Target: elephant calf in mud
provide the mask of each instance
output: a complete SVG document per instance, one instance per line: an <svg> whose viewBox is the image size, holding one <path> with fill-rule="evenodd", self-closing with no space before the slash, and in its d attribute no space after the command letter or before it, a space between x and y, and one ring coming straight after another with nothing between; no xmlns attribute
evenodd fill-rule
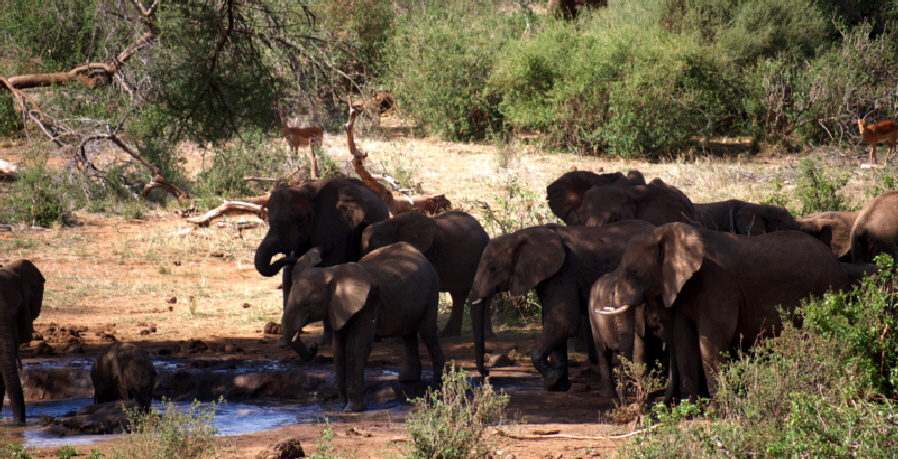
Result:
<svg viewBox="0 0 898 459"><path fill-rule="evenodd" d="M304 325L328 318L333 328L333 355L338 389L346 404L343 411L364 411L364 370L376 336L388 337L401 336L404 344L404 358L398 379L403 382L419 381L421 377L421 364L418 348L419 334L431 356L435 382L441 381L445 358L440 346L437 319L439 296L439 280L435 269L419 250L407 242L399 242L370 252L359 261L325 268L316 267L302 268L315 263L304 260L317 252L315 248L298 261L294 270L293 287L284 310L281 324L284 342L296 351L303 360L312 360L316 350L307 348L298 337Z"/></svg>
<svg viewBox="0 0 898 459"><path fill-rule="evenodd" d="M148 353L133 343L116 342L103 349L98 356L90 372L95 391L94 404L100 404L123 399L135 399L146 414L151 408L153 390L157 373L153 366L152 361Z"/></svg>

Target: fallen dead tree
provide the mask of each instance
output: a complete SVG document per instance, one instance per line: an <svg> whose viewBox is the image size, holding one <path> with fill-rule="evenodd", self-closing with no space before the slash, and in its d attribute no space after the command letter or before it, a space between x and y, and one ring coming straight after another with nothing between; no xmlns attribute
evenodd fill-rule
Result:
<svg viewBox="0 0 898 459"><path fill-rule="evenodd" d="M354 140L353 128L355 119L360 111L354 107L350 106L349 120L344 126L347 138L347 145L352 157L352 161L355 171L365 183L383 199L392 215L413 210L431 214L442 212L451 209L451 203L444 194L434 195L420 194L412 196L408 195L405 190L399 190L403 197L398 199L394 196L393 192L380 182L385 181L392 184L395 188L399 188L397 184L382 176L374 176L367 171L364 166L364 159L367 158L367 154L357 149Z"/></svg>
<svg viewBox="0 0 898 459"><path fill-rule="evenodd" d="M227 214L239 213L248 214L253 214L266 222L268 217L267 210L267 199L265 199L264 205L260 204L241 201L226 201L221 205L216 208L209 211L203 215L198 217L187 218L186 221L203 226L207 225L213 220Z"/></svg>

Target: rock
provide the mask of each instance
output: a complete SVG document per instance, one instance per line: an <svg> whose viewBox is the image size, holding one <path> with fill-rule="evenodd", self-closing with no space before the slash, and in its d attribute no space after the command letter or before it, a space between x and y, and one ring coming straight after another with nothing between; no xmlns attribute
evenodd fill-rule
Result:
<svg viewBox="0 0 898 459"><path fill-rule="evenodd" d="M269 447L267 451L263 451L256 456L256 459L289 459L305 457L305 454L301 445L301 441L299 437L294 437L279 441L279 442Z"/></svg>
<svg viewBox="0 0 898 459"><path fill-rule="evenodd" d="M241 348L234 344L229 343L224 346L223 351L225 353L239 353L244 351Z"/></svg>
<svg viewBox="0 0 898 459"><path fill-rule="evenodd" d="M113 335L107 332L104 332L102 336L102 339L105 341L113 342L117 341L116 337Z"/></svg>
<svg viewBox="0 0 898 459"><path fill-rule="evenodd" d="M48 433L61 436L72 434L116 434L125 432L128 426L127 411L140 409L138 403L133 400L117 400L117 401L96 405L91 405L77 411L74 415L56 418L45 416L41 416L41 424Z"/></svg>
<svg viewBox="0 0 898 459"><path fill-rule="evenodd" d="M245 308L250 308L253 306L249 303L243 303L242 306L242 308L247 309Z"/></svg>
<svg viewBox="0 0 898 459"><path fill-rule="evenodd" d="M174 296L169 298L166 301L166 303L171 304L176 304L177 302L177 297Z"/></svg>
<svg viewBox="0 0 898 459"><path fill-rule="evenodd" d="M32 333L32 341L43 341L44 339L43 335L40 333L36 331Z"/></svg>
<svg viewBox="0 0 898 459"><path fill-rule="evenodd" d="M52 346L46 342L42 341L36 346L35 355L50 355L54 354Z"/></svg>
<svg viewBox="0 0 898 459"><path fill-rule="evenodd" d="M263 329L263 334L270 334L277 335L281 334L281 329L280 324L272 322L268 322Z"/></svg>
<svg viewBox="0 0 898 459"><path fill-rule="evenodd" d="M69 345L64 352L69 353L83 353L85 352L80 342L70 343Z"/></svg>
<svg viewBox="0 0 898 459"><path fill-rule="evenodd" d="M510 358L508 354L495 354L490 357L488 361L487 365L493 368L497 368L513 366L517 363Z"/></svg>
<svg viewBox="0 0 898 459"><path fill-rule="evenodd" d="M142 330L138 333L141 335L150 335L151 333L150 331L145 329L146 330Z"/></svg>

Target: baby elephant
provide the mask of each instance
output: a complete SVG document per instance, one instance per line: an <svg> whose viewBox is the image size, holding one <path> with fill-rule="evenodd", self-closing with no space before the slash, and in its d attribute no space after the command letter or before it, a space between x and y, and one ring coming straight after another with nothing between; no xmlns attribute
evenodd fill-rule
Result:
<svg viewBox="0 0 898 459"><path fill-rule="evenodd" d="M91 377L95 391L95 405L122 399L135 399L139 404L144 412L149 412L151 405L151 399L157 373L148 354L137 346L130 343L116 342L102 350L98 356L91 370Z"/></svg>
<svg viewBox="0 0 898 459"><path fill-rule="evenodd" d="M314 350L307 349L298 336L305 324L328 319L333 327L333 353L338 389L346 403L344 411L362 411L366 409L364 402L364 370L376 335L384 337L402 336L404 344L404 361L399 377L400 382L417 381L421 379L421 363L418 351L418 334L431 354L435 382L441 380L445 358L440 346L437 323L439 280L435 270L422 253L406 242L399 242L370 252L359 261L325 268L314 267L300 270L302 258L294 271L293 284L282 318L283 340L305 360L314 358Z"/></svg>

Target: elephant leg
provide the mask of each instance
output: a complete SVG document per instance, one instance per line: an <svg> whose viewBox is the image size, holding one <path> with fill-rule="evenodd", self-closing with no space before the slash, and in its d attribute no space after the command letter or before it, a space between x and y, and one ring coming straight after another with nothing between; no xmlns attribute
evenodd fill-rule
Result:
<svg viewBox="0 0 898 459"><path fill-rule="evenodd" d="M485 342L485 326L484 322L491 303L491 296L475 302L471 304L471 316L474 340L475 365L480 374L484 378L488 376L488 372L485 368L484 362Z"/></svg>
<svg viewBox="0 0 898 459"><path fill-rule="evenodd" d="M599 376L600 376L599 396L609 398L614 397L616 393L616 388L611 369L612 365L611 363L613 351L606 346L602 346L597 349L598 357Z"/></svg>
<svg viewBox="0 0 898 459"><path fill-rule="evenodd" d="M346 335L345 363L346 391L347 403L343 411L350 412L366 411L366 405L364 401L364 376L366 364L371 352L375 333L375 321L364 321L359 317L355 317L356 323L351 332Z"/></svg>
<svg viewBox="0 0 898 459"><path fill-rule="evenodd" d="M568 379L567 356L567 340L578 333L581 322L580 308L577 298L577 292L571 292L569 286L563 286L555 291L541 292L538 288L537 292L543 305L543 332L538 336L531 356L531 360L534 366L543 376L545 389L551 391L568 391L571 387L571 383ZM563 301L551 300L559 296L563 297Z"/></svg>
<svg viewBox="0 0 898 459"><path fill-rule="evenodd" d="M347 394L346 367L347 338L345 330L334 333L333 340L333 356L335 371L335 375L338 391L344 402L348 400Z"/></svg>
<svg viewBox="0 0 898 459"><path fill-rule="evenodd" d="M566 337L556 343L550 352L546 353L536 346L531 355L531 361L534 366L543 376L545 389L549 391L566 391L570 389L572 385L568 378L568 362Z"/></svg>
<svg viewBox="0 0 898 459"><path fill-rule="evenodd" d="M466 294L456 291L454 292L450 292L452 299L452 306L449 319L440 333L444 337L461 335L462 329Z"/></svg>
<svg viewBox="0 0 898 459"><path fill-rule="evenodd" d="M292 281L293 265L288 264L283 267L282 272L282 310L286 309L289 296L290 292L292 288ZM292 256L296 253L294 252L290 255Z"/></svg>
<svg viewBox="0 0 898 459"><path fill-rule="evenodd" d="M678 317L674 324L674 347L672 351L675 355L680 383L681 394L683 398L688 398L690 402L695 402L699 396L701 387L702 364L701 351L698 337L693 324Z"/></svg>
<svg viewBox="0 0 898 459"><path fill-rule="evenodd" d="M418 332L412 332L402 337L404 348L404 353L403 364L399 374L399 382L413 382L421 380L421 362L418 350Z"/></svg>
<svg viewBox="0 0 898 459"><path fill-rule="evenodd" d="M18 348L17 350L18 336L13 331L11 335L0 337L2 344L0 347L0 388L6 391L0 390L0 407L2 407L2 398L5 392L10 400L10 405L13 415L13 422L16 424L25 424L25 404L23 391L21 382L17 368L17 364Z"/></svg>
<svg viewBox="0 0 898 459"><path fill-rule="evenodd" d="M427 349L432 361L434 382L438 383L442 383L442 374L446 360L441 347L439 339L439 333L436 325L425 325L420 328L418 332Z"/></svg>

